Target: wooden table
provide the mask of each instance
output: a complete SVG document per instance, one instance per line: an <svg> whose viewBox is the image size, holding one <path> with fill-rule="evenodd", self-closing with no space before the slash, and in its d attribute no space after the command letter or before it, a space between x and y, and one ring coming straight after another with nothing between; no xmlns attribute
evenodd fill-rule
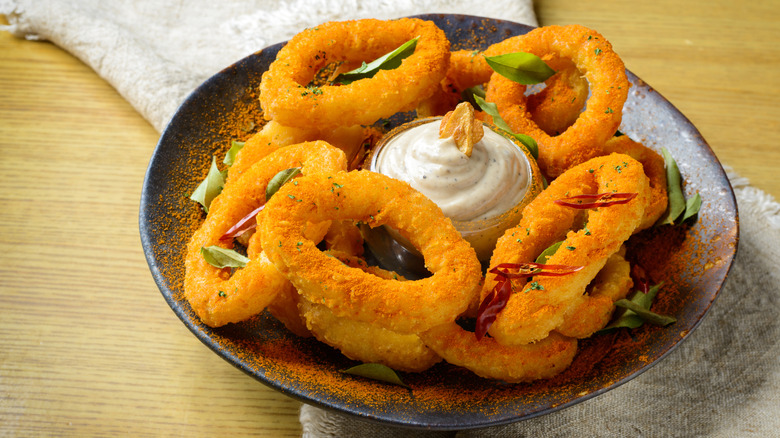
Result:
<svg viewBox="0 0 780 438"><path fill-rule="evenodd" d="M170 310L151 279L141 248L137 220L141 183L158 135L114 90L79 61L52 44L19 40L0 32L0 310L0 436L186 435L191 436L299 436L298 402L263 386L217 357L188 332ZM676 105L697 126L721 160L758 187L780 199L780 118L777 107L780 100L780 5L775 1L619 1L539 0L537 10L541 24L580 23L601 31L614 45L628 67Z"/></svg>

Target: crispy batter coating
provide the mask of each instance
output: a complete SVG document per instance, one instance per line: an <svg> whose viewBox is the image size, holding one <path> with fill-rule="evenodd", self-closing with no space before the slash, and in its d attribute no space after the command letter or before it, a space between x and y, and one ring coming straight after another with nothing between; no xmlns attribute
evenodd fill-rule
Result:
<svg viewBox="0 0 780 438"><path fill-rule="evenodd" d="M206 219L190 240L185 261L184 293L192 308L204 323L213 327L244 320L262 311L282 291L289 287L287 281L258 249L253 248L251 239L249 252L251 259L245 267L236 270L231 274L230 269L221 269L208 264L200 253L201 248L214 245L229 248L233 247L233 241L221 241L220 237L242 218L266 202L265 192L268 182L278 172L291 167L301 166L303 174L322 172L333 172L346 169L346 158L342 151L322 141L287 146L274 152L247 170L242 177L226 185L221 193L212 202ZM263 211L258 216L258 222L262 222ZM325 233L322 228L320 237Z"/></svg>
<svg viewBox="0 0 780 438"><path fill-rule="evenodd" d="M526 104L533 121L550 136L555 136L567 130L578 118L588 97L589 89L588 82L581 74L572 61L566 58L555 57L545 62L557 73L545 81L545 88L538 92L528 96Z"/></svg>
<svg viewBox="0 0 780 438"><path fill-rule="evenodd" d="M275 120L284 125L306 127L315 126L319 129L348 125L370 125L384 117L389 117L398 112L412 110L418 103L432 94L443 78L448 65L450 44L443 31L432 22L409 18L386 21L370 19L325 23L297 34L282 48L262 79L260 99L266 118ZM358 80L348 85L325 85L317 87L307 86L320 69L334 62L371 61L395 49L407 41L419 36L414 53L404 59L397 69L379 71L371 78Z"/></svg>
<svg viewBox="0 0 780 438"><path fill-rule="evenodd" d="M614 302L627 296L633 284L630 273L630 263L623 257L624 248L610 257L589 286L589 290L584 296L584 300L566 316L562 325L558 327L557 331L566 336L582 339L587 337L606 326L610 319L615 308Z"/></svg>
<svg viewBox="0 0 780 438"><path fill-rule="evenodd" d="M416 334L400 334L386 329L374 323L357 321L347 318L335 316L327 306L312 303L300 296L300 309L308 327L318 340L340 350L346 357L366 363L381 363L398 371L421 372L441 361L440 357L423 343ZM337 251L328 251L328 254L338 259L346 265L385 279L404 281L403 277L375 266L369 266L360 258Z"/></svg>
<svg viewBox="0 0 780 438"><path fill-rule="evenodd" d="M303 296L311 302L327 306L338 316L365 322L374 322L389 330L401 333L416 333L439 324L452 321L465 310L478 291L481 274L480 264L473 249L460 235L438 206L405 183L371 171L353 171L300 177L297 185L287 184L269 201L265 218L259 230L264 251L283 275L289 278ZM420 251L432 276L420 280L404 282L384 279L350 267L323 253L303 233L304 223L348 219L359 221L373 227L387 225L397 230Z"/></svg>
<svg viewBox="0 0 780 438"><path fill-rule="evenodd" d="M502 117L514 131L534 137L539 146L539 165L543 172L550 177L556 177L572 166L599 155L605 142L614 135L622 119L622 110L627 97L629 85L623 62L613 50L611 44L600 34L583 26L571 25L567 26L548 26L535 29L524 35L513 37L491 46L485 51L486 56L521 51L535 54L544 60L557 57L570 59L576 67L588 80L591 94L585 109L572 126L559 135L551 136L538 126L528 111L525 94L526 86L512 81L496 73L492 75L486 91L486 100L495 103Z"/></svg>
<svg viewBox="0 0 780 438"><path fill-rule="evenodd" d="M421 334L423 341L449 363L467 368L481 377L501 380L512 383L525 382L552 377L566 369L571 363L577 351L577 340L554 333L539 342L524 345L506 346L499 343L494 339L486 337L478 341L472 332L466 331L453 322L435 327Z"/></svg>
<svg viewBox="0 0 780 438"><path fill-rule="evenodd" d="M511 345L531 343L545 338L552 331L564 324L566 316L586 300L584 293L587 286L602 268L610 256L618 251L639 225L650 196L649 182L640 163L626 155L613 154L608 156L595 158L572 168L559 177L525 208L523 217L518 226L507 231L499 240L490 264L532 262L544 249L563 239L561 246L546 262L553 265L584 266L580 271L560 277L538 277L526 284L524 280L513 280L514 294L488 331L500 344ZM628 203L586 210L584 226L579 228L582 210L555 204L555 200L583 194L599 194L609 192L639 194ZM495 274L487 274L482 294L483 299L496 284Z"/></svg>
<svg viewBox="0 0 780 438"><path fill-rule="evenodd" d="M646 209L644 218L637 231L643 230L652 226L666 211L668 202L667 185L667 179L663 156L624 135L613 137L604 144L604 154L619 153L628 155L642 163L646 175L649 179L651 194L650 201Z"/></svg>

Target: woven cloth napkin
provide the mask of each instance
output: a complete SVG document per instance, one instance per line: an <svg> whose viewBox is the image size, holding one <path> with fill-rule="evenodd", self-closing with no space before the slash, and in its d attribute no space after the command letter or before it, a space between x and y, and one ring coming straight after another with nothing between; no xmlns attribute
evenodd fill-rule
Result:
<svg viewBox="0 0 780 438"><path fill-rule="evenodd" d="M303 404L300 416L304 437L419 437L453 436L462 437L677 436L748 437L780 436L780 273L776 265L780 257L780 205L765 193L749 185L747 181L729 172L740 210L740 242L737 258L721 294L697 330L663 361L632 381L593 399L554 413L509 425L477 430L454 432L412 431L377 425ZM391 18L428 12L456 13L494 17L536 25L531 0L494 0L483 2L448 0L235 0L216 2L209 0L139 0L128 2L108 2L100 0L0 0L0 13L7 15L10 25L3 28L22 38L50 40L84 61L121 93L157 130L161 131L184 98L199 84L224 67L268 45L283 41L305 28L325 21L368 17Z"/></svg>

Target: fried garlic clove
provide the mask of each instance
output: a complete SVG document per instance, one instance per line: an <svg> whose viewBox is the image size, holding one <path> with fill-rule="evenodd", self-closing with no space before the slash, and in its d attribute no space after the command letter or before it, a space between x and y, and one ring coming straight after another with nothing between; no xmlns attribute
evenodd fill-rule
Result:
<svg viewBox="0 0 780 438"><path fill-rule="evenodd" d="M473 107L468 102L463 102L457 105L455 109L445 114L441 122L439 132L439 138L445 138L452 137L461 152L470 157L473 149L473 145L482 139L484 132L482 122L476 119Z"/></svg>

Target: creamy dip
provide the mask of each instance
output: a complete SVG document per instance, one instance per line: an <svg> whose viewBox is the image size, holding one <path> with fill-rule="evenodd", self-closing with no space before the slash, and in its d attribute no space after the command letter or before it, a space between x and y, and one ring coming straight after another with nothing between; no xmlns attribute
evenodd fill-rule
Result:
<svg viewBox="0 0 780 438"><path fill-rule="evenodd" d="M406 182L436 203L449 218L462 222L486 220L500 215L521 202L530 184L530 167L524 153L510 140L486 127L483 138L473 146L472 156L468 157L458 149L453 138L439 138L439 121L434 121L410 128L397 135L381 148L372 166L373 170Z"/></svg>

